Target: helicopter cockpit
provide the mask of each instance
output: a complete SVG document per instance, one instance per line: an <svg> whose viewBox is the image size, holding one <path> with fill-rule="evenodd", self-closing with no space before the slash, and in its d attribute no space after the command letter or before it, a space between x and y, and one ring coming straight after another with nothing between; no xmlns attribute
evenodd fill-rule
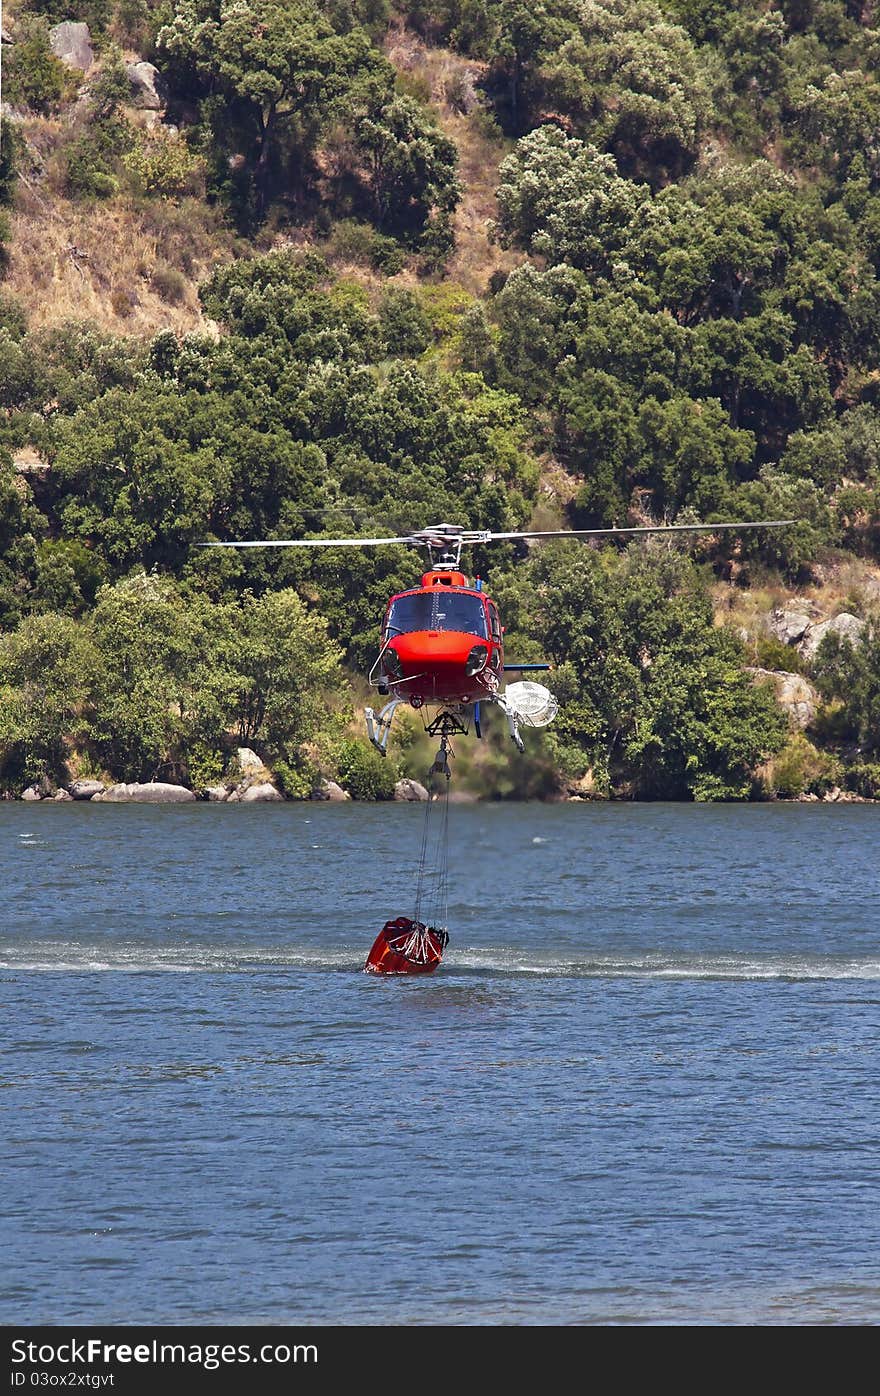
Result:
<svg viewBox="0 0 880 1396"><path fill-rule="evenodd" d="M478 595L438 588L427 591L415 592L395 598L386 617L384 635L386 639L396 634L426 631L452 631L474 635L482 639L488 638L486 614L483 601Z"/></svg>

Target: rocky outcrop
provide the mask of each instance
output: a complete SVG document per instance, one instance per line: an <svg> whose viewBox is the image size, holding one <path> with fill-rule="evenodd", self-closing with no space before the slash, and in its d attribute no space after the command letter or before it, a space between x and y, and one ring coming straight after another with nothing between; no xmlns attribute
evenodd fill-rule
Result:
<svg viewBox="0 0 880 1396"><path fill-rule="evenodd" d="M815 716L820 701L818 691L801 675L785 671L775 671L758 668L753 668L748 671L759 681L772 682L777 700L787 713L791 726L802 730L808 726Z"/></svg>
<svg viewBox="0 0 880 1396"><path fill-rule="evenodd" d="M167 86L157 68L149 61L139 61L125 66L132 92L132 105L141 109L156 111L164 109L167 101Z"/></svg>
<svg viewBox="0 0 880 1396"><path fill-rule="evenodd" d="M90 800L95 796L104 792L105 787L102 781L91 779L79 779L69 784L67 789L73 800Z"/></svg>
<svg viewBox="0 0 880 1396"><path fill-rule="evenodd" d="M263 771L265 768L262 759L250 748L242 747L237 749L236 757L239 768L243 776L251 773Z"/></svg>
<svg viewBox="0 0 880 1396"><path fill-rule="evenodd" d="M38 786L32 785L24 790L21 795L21 800L28 802L41 800L43 796Z"/></svg>
<svg viewBox="0 0 880 1396"><path fill-rule="evenodd" d="M771 613L767 623L767 629L776 638L787 645L796 645L803 637L811 625L811 619L806 607L802 608L793 605L784 607L777 607Z"/></svg>
<svg viewBox="0 0 880 1396"><path fill-rule="evenodd" d="M220 785L206 787L203 792L203 798L210 802L226 802L228 795L227 787Z"/></svg>
<svg viewBox="0 0 880 1396"><path fill-rule="evenodd" d="M821 797L823 802L834 803L872 803L871 801L856 793L835 786L830 789Z"/></svg>
<svg viewBox="0 0 880 1396"><path fill-rule="evenodd" d="M319 787L312 791L311 800L318 800L339 802L351 800L351 796L335 782L324 779Z"/></svg>
<svg viewBox="0 0 880 1396"><path fill-rule="evenodd" d="M867 622L849 613L844 612L826 621L810 626L797 647L802 657L808 661L814 658L823 639L829 634L837 635L841 640L849 641L855 647L861 643Z"/></svg>
<svg viewBox="0 0 880 1396"><path fill-rule="evenodd" d="M93 801L116 802L173 803L191 802L197 800L194 792L182 786L160 782L148 783L125 783L112 786L100 793L93 796Z"/></svg>
<svg viewBox="0 0 880 1396"><path fill-rule="evenodd" d="M52 53L69 67L85 73L89 72L94 62L94 53L91 43L91 37L88 25L81 22L65 21L49 29L49 40Z"/></svg>
<svg viewBox="0 0 880 1396"><path fill-rule="evenodd" d="M444 85L443 94L447 103L453 111L463 115L469 115L483 105L476 83L476 73L470 68L462 65L460 69L448 78Z"/></svg>
<svg viewBox="0 0 880 1396"><path fill-rule="evenodd" d="M54 801L59 802L72 802L73 798L67 790L63 789L59 789L53 796Z"/></svg>
<svg viewBox="0 0 880 1396"><path fill-rule="evenodd" d="M427 790L420 782L410 779L402 779L396 783L394 791L394 799L398 801L415 802L426 802L430 797Z"/></svg>
<svg viewBox="0 0 880 1396"><path fill-rule="evenodd" d="M283 802L284 797L272 783L262 782L250 786L240 794L240 801L244 803L265 802Z"/></svg>

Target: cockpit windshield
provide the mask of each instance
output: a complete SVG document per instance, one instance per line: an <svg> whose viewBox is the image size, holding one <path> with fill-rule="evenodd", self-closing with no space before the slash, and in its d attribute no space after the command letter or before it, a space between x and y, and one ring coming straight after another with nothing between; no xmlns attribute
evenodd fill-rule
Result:
<svg viewBox="0 0 880 1396"><path fill-rule="evenodd" d="M385 625L385 636L416 631L456 631L474 635L483 639L488 638L484 606L478 597L453 591L439 586L428 591L398 597L393 603Z"/></svg>

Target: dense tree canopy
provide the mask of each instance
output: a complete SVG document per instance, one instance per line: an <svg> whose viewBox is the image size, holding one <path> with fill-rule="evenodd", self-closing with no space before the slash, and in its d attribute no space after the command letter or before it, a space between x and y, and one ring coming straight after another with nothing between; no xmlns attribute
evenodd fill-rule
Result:
<svg viewBox="0 0 880 1396"><path fill-rule="evenodd" d="M489 528L787 517L797 522L782 532L715 536L696 547L697 561L661 548L478 549L471 561L502 601L512 653L551 660L562 711L518 787L495 767L493 790L549 793L568 781L644 798L741 798L760 789L755 772L787 739L771 689L755 683L736 629L713 621L711 586L789 587L880 556L880 43L870 7L841 0L540 0L405 0L391 13L384 0L90 0L71 11L50 0L22 0L4 54L4 95L14 104L0 143L0 248L19 173L29 200L59 199L72 220L100 199L123 221L141 217L159 246L165 224L183 226L202 197L224 238L202 254L197 318L194 261L143 272L199 329L113 336L85 323L49 324L0 289L0 787L86 767L122 778L218 779L239 742L270 756L287 791L302 794L329 771L365 797L390 794L389 772L347 732L352 672L368 670L386 597L419 574L407 550L238 553L198 547L207 541L407 531L441 519ZM862 647L828 642L810 663L762 638L764 658L812 669L822 700L813 727L780 755L779 790L792 794L846 767L860 791L876 789L876 620ZM48 49L48 26L66 17L88 18L99 59L79 89ZM168 94L164 117L136 116L121 51L134 48L157 63ZM833 601L870 620L875 603L858 589ZM139 302L127 281L110 295L120 317ZM479 243L491 211L494 249ZM834 749L824 766L811 740Z"/></svg>

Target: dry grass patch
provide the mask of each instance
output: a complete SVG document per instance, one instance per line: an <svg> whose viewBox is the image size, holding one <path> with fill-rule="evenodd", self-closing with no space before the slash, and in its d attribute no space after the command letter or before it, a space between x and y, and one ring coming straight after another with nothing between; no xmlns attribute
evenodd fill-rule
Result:
<svg viewBox="0 0 880 1396"><path fill-rule="evenodd" d="M408 30L394 26L386 42L386 55L417 91L419 86L435 108L442 131L458 146L463 195L454 218L456 249L447 267L448 276L474 294L482 294L494 271L509 271L523 259L519 254L503 250L489 240L487 224L497 216L498 165L513 143L487 135L479 103L479 84L485 72L485 65L443 48L429 47ZM478 104L466 115L461 109L463 93L468 107L474 99Z"/></svg>
<svg viewBox="0 0 880 1396"><path fill-rule="evenodd" d="M149 334L165 328L184 333L207 328L196 293L196 285L217 263L232 259L234 240L211 209L196 199L174 203L156 200L139 206L129 201L86 204L55 197L49 200L35 187L23 188L13 217L9 268L5 285L24 307L34 328L56 325L72 319L88 321L103 332Z"/></svg>

